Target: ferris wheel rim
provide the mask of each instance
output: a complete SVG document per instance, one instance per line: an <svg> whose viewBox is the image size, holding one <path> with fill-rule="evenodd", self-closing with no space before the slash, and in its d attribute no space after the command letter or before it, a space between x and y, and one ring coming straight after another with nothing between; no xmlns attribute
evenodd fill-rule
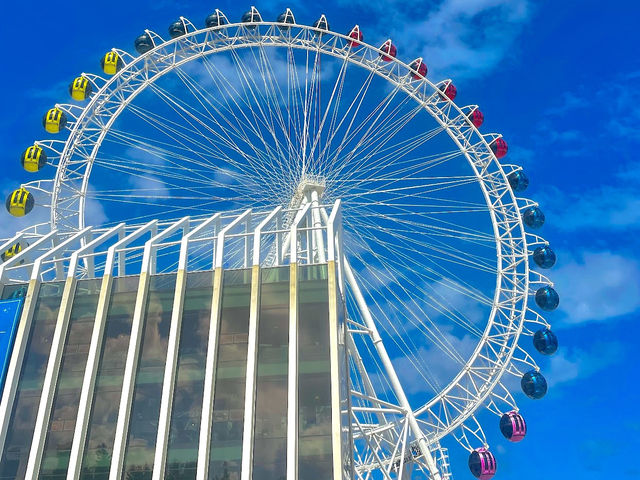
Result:
<svg viewBox="0 0 640 480"><path fill-rule="evenodd" d="M453 134L453 125L440 120L423 104L428 113L440 124L454 141L474 170L490 213L498 259L498 271L492 307L482 337L463 368L446 387L429 402L418 409L419 413L423 413L445 399L447 395L469 371L486 343L498 310L499 298L503 290L501 283L505 271L502 267L502 245L497 227L496 211L501 207L507 211L504 204L491 201L483 177L472 160L470 151L460 143L460 137ZM75 136L84 131L81 123L111 85L115 85L138 64L145 64L164 48L189 43L189 40L203 34L226 32L234 28L239 31L247 28L245 23L232 23L226 25L196 30L177 38L165 41L127 64L96 91L75 121L73 128L65 144L54 182L54 197L51 203L51 220L52 228L56 226L59 217L54 210L57 205L57 195L61 188L66 166L63 162L64 154L69 158L69 148ZM440 439L459 426L478 409L505 372L517 346L517 341L522 329L527 308L529 278L528 271L527 236L521 219L518 215L509 220L519 234L515 242L521 242L519 260L526 272L522 298L523 306L518 310L517 327L510 338L514 341L498 370L492 377L491 385L484 389L482 398L474 399L473 408L467 409L444 429L439 430L435 438ZM401 83L399 78L395 80L382 74L391 68L373 69L362 61L364 56L350 53L352 49L321 49L330 42L317 40L315 51L346 60L370 71L401 88L404 93L419 101L408 89L412 82ZM485 175L490 165L496 168L498 175L492 177L492 181L501 181L509 200L506 205L518 211L518 202L513 192L509 189L505 171L492 153L486 136L481 134L474 125L465 125L475 132L489 162L485 167ZM78 228L84 227L85 201L93 161L104 137L115 120L129 102L122 101L116 112L109 115L110 121L102 132L100 141L96 143L87 164L88 168L83 177L83 185L79 195ZM252 39L243 44L235 44L225 49L251 48L256 46L275 47L292 47L310 51L312 47L288 43L272 44L263 43L266 35L250 33L242 36L243 40ZM349 42L353 40L348 36L295 23L289 27ZM211 49L184 58L179 62L173 63L154 79L168 73L182 65L202 56L218 53L224 49ZM388 65L394 65L403 70L406 78L412 70L409 65L396 58L392 58ZM466 118L465 112L451 100L446 100L447 106L457 114L455 118ZM422 78L419 83L428 86L434 94L439 95L439 87L427 78ZM282 25L277 22L253 22L252 27L277 28ZM360 48L376 55L382 50L360 40ZM130 101L145 88L146 84L129 97ZM192 46L205 46L206 42L198 43L192 42ZM119 91L118 87L111 92L112 97ZM279 39L293 36L278 34Z"/></svg>

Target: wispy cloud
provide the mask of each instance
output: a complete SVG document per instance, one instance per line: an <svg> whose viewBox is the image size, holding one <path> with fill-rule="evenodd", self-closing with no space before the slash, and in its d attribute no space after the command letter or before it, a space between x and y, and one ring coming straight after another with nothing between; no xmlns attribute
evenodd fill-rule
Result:
<svg viewBox="0 0 640 480"><path fill-rule="evenodd" d="M605 343L599 342L593 344L589 350L576 348L562 349L550 359L549 366L545 371L545 376L551 388L579 379L583 379L592 375L621 360L623 356L623 348L621 344L617 342L609 342Z"/></svg>
<svg viewBox="0 0 640 480"><path fill-rule="evenodd" d="M511 51L513 44L523 25L530 18L531 10L528 0L445 0L435 9L426 13L424 21L415 21L414 13L420 10L420 3L401 6L403 11L408 12L401 27L396 29L399 42L417 56L423 56L436 76L446 75L461 79L468 78L476 78L493 70Z"/></svg>
<svg viewBox="0 0 640 480"><path fill-rule="evenodd" d="M584 191L571 193L562 191L556 188L549 188L536 194L536 199L547 214L548 222L554 229L566 232L576 232L588 230L592 232L596 232L605 230L609 231L634 230L640 227L640 195L638 195L638 189L630 185L622 185L618 186L604 185L604 186Z"/></svg>
<svg viewBox="0 0 640 480"><path fill-rule="evenodd" d="M640 264L629 256L606 251L593 252L587 251L575 256L568 252L560 252L559 257L563 263L551 274L561 298L559 310L563 313L560 324L568 326L589 322L605 321L633 313L640 309Z"/></svg>

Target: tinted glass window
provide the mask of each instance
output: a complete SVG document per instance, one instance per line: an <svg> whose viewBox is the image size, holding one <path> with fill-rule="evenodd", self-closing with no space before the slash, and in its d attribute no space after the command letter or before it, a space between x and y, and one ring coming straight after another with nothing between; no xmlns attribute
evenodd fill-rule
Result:
<svg viewBox="0 0 640 480"><path fill-rule="evenodd" d="M289 301L289 266L275 268L263 269L261 273L261 290L259 314L257 375L253 455L253 478L267 480L280 480L286 477L287 386Z"/></svg>
<svg viewBox="0 0 640 480"><path fill-rule="evenodd" d="M3 454L0 464L0 479L7 479L25 478L26 467L35 425L36 418L53 334L61 300L64 282L52 282L41 285L35 305L31 327L16 393Z"/></svg>
<svg viewBox="0 0 640 480"><path fill-rule="evenodd" d="M184 301L178 360L177 375L173 401L167 456L166 477L170 479L195 479L204 383L204 376L213 290L213 272L195 272L187 274L187 285Z"/></svg>
<svg viewBox="0 0 640 480"><path fill-rule="evenodd" d="M214 394L213 422L211 430L209 477L213 479L239 480L241 469L242 439L244 414L244 401L251 283L251 270L231 270L224 272L221 312L218 336L219 341Z"/></svg>
<svg viewBox="0 0 640 480"><path fill-rule="evenodd" d="M299 266L298 298L299 346L298 354L299 360L299 383L298 387L299 417L298 476L299 480L331 479L332 471L331 409L331 391L329 345L329 316L327 270L326 265Z"/></svg>
<svg viewBox="0 0 640 480"><path fill-rule="evenodd" d="M95 391L88 426L87 438L80 477L81 479L102 480L108 479L109 470L121 393L124 369L130 335L131 325L139 280L138 276L114 277L105 324L105 329L96 378Z"/></svg>
<svg viewBox="0 0 640 480"><path fill-rule="evenodd" d="M136 375L134 395L131 410L128 437L124 465L125 474L133 478L150 476L153 466L159 414L167 350L167 346L175 289L176 274L151 276L145 313L144 328L139 361Z"/></svg>
<svg viewBox="0 0 640 480"><path fill-rule="evenodd" d="M41 467L40 479L55 479L63 477L67 470L68 463L78 410L78 405L95 317L101 283L101 279L80 280L77 284L70 315L68 331L63 352L59 375L55 393Z"/></svg>

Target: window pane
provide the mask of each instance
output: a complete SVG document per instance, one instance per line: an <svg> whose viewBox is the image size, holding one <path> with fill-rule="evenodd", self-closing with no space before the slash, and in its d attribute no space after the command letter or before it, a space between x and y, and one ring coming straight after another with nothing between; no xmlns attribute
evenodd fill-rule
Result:
<svg viewBox="0 0 640 480"><path fill-rule="evenodd" d="M195 479L204 383L204 374L213 290L213 271L188 273L187 278L187 286L185 294L178 360L177 375L173 401L173 406L167 456L166 478L179 480Z"/></svg>
<svg viewBox="0 0 640 480"><path fill-rule="evenodd" d="M34 311L30 334L27 344L20 377L18 383L16 394L3 455L0 464L0 479L7 479L25 478L26 467L38 409L51 343L59 309L64 282L52 282L41 285Z"/></svg>
<svg viewBox="0 0 640 480"><path fill-rule="evenodd" d="M251 270L230 270L224 272L221 312L218 337L219 341L214 398L213 422L211 432L211 442L209 479L240 480L241 463L245 384L251 281Z"/></svg>
<svg viewBox="0 0 640 480"><path fill-rule="evenodd" d="M299 383L298 387L299 417L298 476L299 480L307 480L330 479L332 474L331 427L331 391L329 345L329 323L327 265L299 266L298 303L299 333Z"/></svg>
<svg viewBox="0 0 640 480"><path fill-rule="evenodd" d="M289 317L289 266L275 268L263 269L261 273L261 289L258 336L258 352L254 438L254 447L253 478L263 480L280 480L286 478L286 438L287 416L288 323Z"/></svg>
<svg viewBox="0 0 640 480"><path fill-rule="evenodd" d="M80 280L76 286L76 290L70 315L69 325L61 362L60 371L55 394L39 478L44 479L63 478L67 470L81 390L89 347L93 328L101 283L101 279Z"/></svg>
<svg viewBox="0 0 640 480"><path fill-rule="evenodd" d="M1 300L16 298L20 298L25 297L27 292L28 286L27 284L10 284L4 286L2 290Z"/></svg>
<svg viewBox="0 0 640 480"><path fill-rule="evenodd" d="M96 379L96 384L91 413L88 425L87 439L80 478L94 480L106 480L108 477L122 386L124 368L130 335L131 325L139 280L139 276L114 277L105 325L105 329Z"/></svg>
<svg viewBox="0 0 640 480"><path fill-rule="evenodd" d="M164 373L166 360L167 347L175 288L176 274L169 275L155 275L151 277L149 288L139 362L136 374L135 386L124 464L124 472L133 478L147 478L152 472Z"/></svg>

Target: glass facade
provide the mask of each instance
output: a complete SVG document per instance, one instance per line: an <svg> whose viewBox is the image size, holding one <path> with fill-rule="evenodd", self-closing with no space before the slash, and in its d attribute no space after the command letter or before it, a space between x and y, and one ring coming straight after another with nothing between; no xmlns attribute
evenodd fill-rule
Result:
<svg viewBox="0 0 640 480"><path fill-rule="evenodd" d="M286 478L287 395L289 299L289 276L290 270L288 266L261 270L261 289L259 313L257 374L253 456L253 477L262 480L281 480Z"/></svg>
<svg viewBox="0 0 640 480"><path fill-rule="evenodd" d="M209 465L209 479L214 480L239 480L241 471L242 440L244 413L244 398L246 379L246 368L251 291L251 270L230 270L224 272L221 311L218 335L218 353L216 365L216 376L214 390L214 402Z"/></svg>
<svg viewBox="0 0 640 480"><path fill-rule="evenodd" d="M165 476L169 480L195 480L198 454L199 431L202 408L204 381L204 375L213 291L213 272L191 272L187 276L177 365L177 372L172 409Z"/></svg>
<svg viewBox="0 0 640 480"><path fill-rule="evenodd" d="M0 461L0 479L5 480L24 478L42 390L43 382L64 286L64 282L53 282L41 285L33 312L33 317L21 370L2 457Z"/></svg>
<svg viewBox="0 0 640 480"><path fill-rule="evenodd" d="M298 338L298 479L303 480L330 480L333 476L330 334L330 309L327 265L297 266ZM261 268L257 311L258 319L252 478L258 480L285 480L287 475L288 358L291 266ZM209 480L240 480L252 281L251 269L223 270L218 329L209 461ZM195 480L203 399L204 379L213 297L214 271L187 273L172 406L164 478L175 480ZM169 336L177 277L174 273L150 276L124 456L122 479L151 479L153 468ZM80 474L82 480L108 480L110 470L125 367L140 276L114 277L104 317L104 335L97 354L96 381L88 421ZM49 480L66 478L90 343L93 333L102 279L79 280L72 301L68 330L64 343L40 470L40 478ZM0 479L24 478L52 339L64 286L62 282L42 284L35 305L32 324L0 468ZM20 286L3 288L8 296ZM344 374L345 362L339 362Z"/></svg>
<svg viewBox="0 0 640 480"><path fill-rule="evenodd" d="M78 281L70 314L68 331L63 351L56 392L54 397L39 478L48 480L53 479L64 478L67 470L77 414L80 395L93 327L101 284L101 280L97 279Z"/></svg>
<svg viewBox="0 0 640 480"><path fill-rule="evenodd" d="M150 478L153 467L156 440L169 333L176 280L176 274L169 275L154 275L150 279L140 356L136 374L134 394L131 410L127 444L125 452L124 468L125 478Z"/></svg>
<svg viewBox="0 0 640 480"><path fill-rule="evenodd" d="M105 328L97 374L95 390L89 422L80 478L84 480L104 480L108 478L124 372L125 363L130 335L131 325L139 280L139 276L114 277L105 323Z"/></svg>
<svg viewBox="0 0 640 480"><path fill-rule="evenodd" d="M298 340L299 344L298 357L299 364L298 389L299 426L298 431L298 480L327 480L332 478L332 457L331 380L329 347L329 315L327 265L298 266Z"/></svg>
<svg viewBox="0 0 640 480"><path fill-rule="evenodd" d="M7 284L2 289L2 294L0 298L3 300L15 298L21 298L25 296L27 292L28 286L27 284Z"/></svg>

